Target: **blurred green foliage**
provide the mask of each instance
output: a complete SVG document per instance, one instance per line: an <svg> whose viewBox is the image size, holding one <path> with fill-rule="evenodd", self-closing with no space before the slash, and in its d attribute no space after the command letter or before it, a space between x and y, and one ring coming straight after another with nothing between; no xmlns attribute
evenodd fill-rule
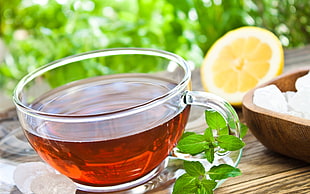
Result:
<svg viewBox="0 0 310 194"><path fill-rule="evenodd" d="M310 43L310 1L306 0L155 0L117 0L113 1L91 0L6 0L0 2L0 38L8 51L4 53L0 48L0 85L11 89L22 76L36 68L54 60L71 55L92 50L116 47L140 47L155 48L169 51L177 54L192 62L198 67L201 63L203 58L209 48L217 39L228 31L241 26L252 25L263 27L275 33L280 39L284 47L298 47Z"/></svg>

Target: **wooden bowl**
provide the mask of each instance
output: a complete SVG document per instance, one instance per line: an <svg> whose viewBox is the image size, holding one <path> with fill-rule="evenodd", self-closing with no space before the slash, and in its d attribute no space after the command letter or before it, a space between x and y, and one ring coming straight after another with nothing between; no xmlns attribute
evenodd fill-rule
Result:
<svg viewBox="0 0 310 194"><path fill-rule="evenodd" d="M295 84L296 79L308 73L310 68L304 68L289 73L283 74L268 82L257 87L250 91L244 96L243 101L242 110L246 125L247 125L255 137L266 147L271 150L290 157L305 161L310 163L310 120L276 112L262 108L253 104L253 94L255 89L269 85L274 83L282 92L291 91L296 91Z"/></svg>

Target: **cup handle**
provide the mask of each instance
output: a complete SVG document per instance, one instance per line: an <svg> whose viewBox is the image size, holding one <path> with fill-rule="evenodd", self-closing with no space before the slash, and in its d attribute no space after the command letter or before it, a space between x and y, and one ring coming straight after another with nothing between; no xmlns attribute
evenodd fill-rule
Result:
<svg viewBox="0 0 310 194"><path fill-rule="evenodd" d="M216 111L221 114L226 121L229 128L231 132L235 133L236 136L240 138L240 124L238 116L234 109L228 102L214 94L205 92L193 91L186 91L184 97L184 103L188 105L192 105L199 106L203 107L207 109L212 109Z"/></svg>

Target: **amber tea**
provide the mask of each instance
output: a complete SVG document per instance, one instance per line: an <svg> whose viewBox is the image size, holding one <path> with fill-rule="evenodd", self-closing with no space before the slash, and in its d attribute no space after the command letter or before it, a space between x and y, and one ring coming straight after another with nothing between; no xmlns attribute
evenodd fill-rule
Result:
<svg viewBox="0 0 310 194"><path fill-rule="evenodd" d="M94 121L89 123L77 124L73 126L57 122L46 122L32 132L25 130L27 137L34 148L43 159L61 173L69 177L78 183L91 186L112 186L132 181L149 173L165 159L180 137L184 130L189 115L189 106L180 106L179 101L172 98L168 102L134 115L111 119L102 122ZM152 103L154 99L163 97L177 84L165 79L139 74L129 74L114 76L106 76L78 81L53 90L46 94L31 105L33 109L49 113L75 116L100 114L104 115L119 112L125 112L129 109L134 109L145 104Z"/></svg>

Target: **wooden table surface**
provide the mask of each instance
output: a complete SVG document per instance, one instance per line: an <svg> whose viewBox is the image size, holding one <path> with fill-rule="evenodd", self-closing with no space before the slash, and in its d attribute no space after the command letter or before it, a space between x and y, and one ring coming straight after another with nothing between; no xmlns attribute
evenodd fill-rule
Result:
<svg viewBox="0 0 310 194"><path fill-rule="evenodd" d="M310 164L283 156L268 150L252 135L250 130L244 139L246 144L241 161L238 167L240 168L243 174L238 177L230 178L221 185L215 192L215 194L242 193L242 194L247 193L273 193L310 193ZM308 46L300 49L288 50L285 51L285 67L284 71L290 71L300 67L310 66L310 46ZM193 71L193 90L202 90L199 75L199 69ZM242 113L242 109L237 109L241 121L243 121ZM166 189L158 193L170 193L171 189ZM20 193L15 190L8 193ZM0 159L5 156L0 152ZM1 187L6 186L0 184L0 191L3 191ZM0 117L5 115L1 112Z"/></svg>

